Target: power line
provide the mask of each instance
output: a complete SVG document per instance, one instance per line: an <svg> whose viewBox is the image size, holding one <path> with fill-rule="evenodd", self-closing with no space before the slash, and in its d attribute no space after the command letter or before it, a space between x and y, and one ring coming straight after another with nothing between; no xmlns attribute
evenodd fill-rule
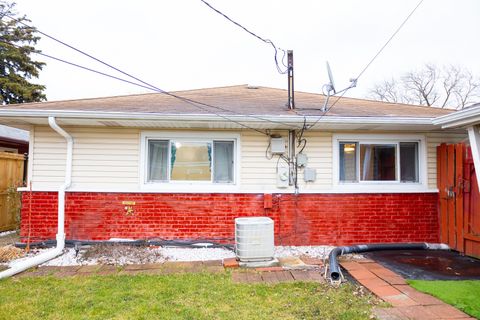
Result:
<svg viewBox="0 0 480 320"><path fill-rule="evenodd" d="M48 54L42 53L44 52L35 51L34 53L38 55L46 57L75 67L88 71L104 76L120 81L137 86L147 89L152 90L153 88L137 83L124 79L120 78L116 76L112 75L93 69L74 63ZM20 49L22 47L5 41L0 40L0 43L3 43Z"/></svg>
<svg viewBox="0 0 480 320"><path fill-rule="evenodd" d="M197 105L202 105L206 107L212 108L226 112L232 113L243 116L249 117L268 122L277 124L281 124L291 128L298 129L299 127L284 122L267 119L259 116L242 114L235 111L216 106L180 96L166 91L140 79L98 58L63 41L25 23L7 14L5 16L29 28L31 28L42 35L73 50L94 60L114 70L143 84L143 85L126 80L86 67L49 55L36 52L39 54L58 61L89 71L137 86L155 91L183 101L192 105L204 111L208 112L210 111L200 107ZM226 119L229 119L214 112L209 112ZM237 123L239 121L231 120L233 122Z"/></svg>
<svg viewBox="0 0 480 320"><path fill-rule="evenodd" d="M293 126L283 122L271 120L256 116L252 115L246 115L211 105L173 94L162 90L158 88L151 87L137 83L112 75L90 68L41 52L36 52L34 53L60 62L91 72L136 86L140 87L173 97L204 111L211 114L215 114L215 115L233 123L235 123L247 129L253 130L262 134L267 135L267 133L252 127L226 116L207 109L203 107L199 106L199 104L207 107L220 109L229 112L234 113L241 116L256 118L260 120L272 122L274 123L287 125L293 128ZM21 48L21 46L16 45L0 40L0 42L17 48Z"/></svg>
<svg viewBox="0 0 480 320"><path fill-rule="evenodd" d="M403 27L410 18L418 8L423 2L425 0L420 0L418 3L410 13L399 26L396 30L392 35L380 49L376 54L369 62L359 74L356 79L360 78L363 74L377 58L385 48L397 34Z"/></svg>
<svg viewBox="0 0 480 320"><path fill-rule="evenodd" d="M239 23L235 21L225 14L211 5L211 4L204 0L199 0L202 2L211 9L229 21L242 29L251 35L263 42L271 45L273 48L275 52L274 59L277 70L280 74L285 74L288 72L288 68L284 70L283 71L279 64L277 56L278 56L278 50L282 51L283 53L283 57L284 57L286 53L283 49L279 48L270 40L262 37L256 34L245 27ZM286 67L284 63L283 63L283 59L282 57L282 62L284 65Z"/></svg>
<svg viewBox="0 0 480 320"><path fill-rule="evenodd" d="M420 0L417 4L409 14L403 21L395 31L385 43L378 51L373 57L366 65L355 79L355 81L359 81L358 80L365 72L376 59L383 51L386 47L402 28L423 2L425 0ZM327 108L326 112L310 126L309 127L310 129L314 125L320 121L320 120L325 114L327 112L336 105L336 104L345 94L350 88L347 88L334 102L331 106Z"/></svg>

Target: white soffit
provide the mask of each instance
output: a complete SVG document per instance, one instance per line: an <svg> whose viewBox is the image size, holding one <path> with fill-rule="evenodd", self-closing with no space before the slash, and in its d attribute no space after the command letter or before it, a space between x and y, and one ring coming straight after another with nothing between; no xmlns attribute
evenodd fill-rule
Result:
<svg viewBox="0 0 480 320"><path fill-rule="evenodd" d="M245 128L240 124L257 129L284 129L303 128L304 116L287 116L258 115L253 116L243 115L227 115L228 119L214 115L134 113L99 112L58 111L8 110L0 110L0 123L16 127L22 127L30 125L47 125L47 117L52 116L56 117L60 125L67 126L131 127L182 129L205 128L210 129L238 129ZM313 129L365 130L408 130L425 131L438 130L440 126L432 124L432 118L392 117L348 117L326 116L319 118L310 116L306 118L307 124L314 124Z"/></svg>

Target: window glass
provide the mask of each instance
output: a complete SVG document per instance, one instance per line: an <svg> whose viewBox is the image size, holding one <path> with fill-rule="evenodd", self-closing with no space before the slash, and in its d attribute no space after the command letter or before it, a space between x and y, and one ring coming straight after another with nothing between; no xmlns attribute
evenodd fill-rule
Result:
<svg viewBox="0 0 480 320"><path fill-rule="evenodd" d="M365 181L393 181L397 180L396 173L396 145L392 144L360 144L360 180Z"/></svg>
<svg viewBox="0 0 480 320"><path fill-rule="evenodd" d="M214 173L214 182L230 183L233 182L234 149L234 143L231 141L214 141L214 163L213 167Z"/></svg>
<svg viewBox="0 0 480 320"><path fill-rule="evenodd" d="M168 157L168 146L169 142L165 140L148 140L148 181L164 181L168 180L168 165L167 161Z"/></svg>
<svg viewBox="0 0 480 320"><path fill-rule="evenodd" d="M401 176L400 180L403 182L419 182L418 165L418 142L400 142L400 176Z"/></svg>
<svg viewBox="0 0 480 320"><path fill-rule="evenodd" d="M340 142L340 181L348 181L352 182L357 181L357 160L356 162L357 154L357 143L351 142Z"/></svg>
<svg viewBox="0 0 480 320"><path fill-rule="evenodd" d="M175 181L211 181L212 142L188 142L171 140L171 152L170 163L171 169L170 180Z"/></svg>

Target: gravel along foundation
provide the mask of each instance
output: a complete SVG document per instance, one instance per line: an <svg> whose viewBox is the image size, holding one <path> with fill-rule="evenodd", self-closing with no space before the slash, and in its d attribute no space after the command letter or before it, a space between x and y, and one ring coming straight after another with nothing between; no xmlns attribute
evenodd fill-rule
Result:
<svg viewBox="0 0 480 320"><path fill-rule="evenodd" d="M122 244L100 244L91 246L83 246L77 250L74 248L65 248L64 254L43 264L45 266L65 266L105 264L114 265L142 264L147 263L161 263L167 261L199 261L220 260L235 257L235 253L231 250L223 248L194 248L172 247L134 246ZM328 246L302 246L298 247L288 246L279 246L275 248L275 258L308 256L319 259L323 259L327 257L332 247ZM20 261L50 249L32 249L29 253L18 259L9 262L9 267Z"/></svg>

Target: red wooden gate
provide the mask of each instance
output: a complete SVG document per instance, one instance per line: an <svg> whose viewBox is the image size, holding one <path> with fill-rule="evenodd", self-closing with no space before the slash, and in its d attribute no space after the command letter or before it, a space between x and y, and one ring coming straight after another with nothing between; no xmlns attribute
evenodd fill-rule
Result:
<svg viewBox="0 0 480 320"><path fill-rule="evenodd" d="M480 194L474 168L473 161L470 149L460 142L459 144L443 144L437 147L437 169L438 185L440 201L440 234L442 243L446 243L452 248L468 255L480 257Z"/></svg>

